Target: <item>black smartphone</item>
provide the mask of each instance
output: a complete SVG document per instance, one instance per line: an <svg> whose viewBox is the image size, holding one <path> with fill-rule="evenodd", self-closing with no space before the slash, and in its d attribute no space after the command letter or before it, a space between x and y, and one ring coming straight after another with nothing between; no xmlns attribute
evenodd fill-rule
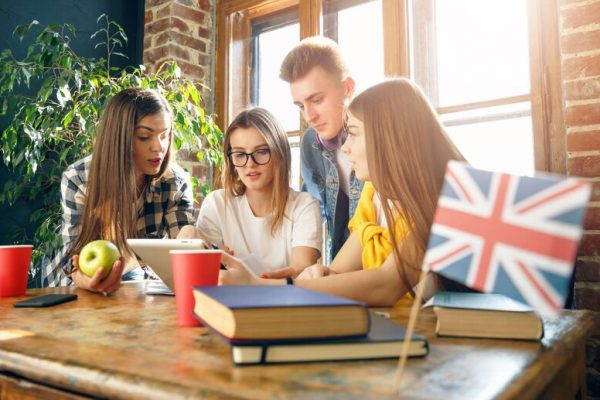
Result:
<svg viewBox="0 0 600 400"><path fill-rule="evenodd" d="M77 299L77 294L49 294L31 298L21 301L14 303L14 307L47 307L71 301Z"/></svg>

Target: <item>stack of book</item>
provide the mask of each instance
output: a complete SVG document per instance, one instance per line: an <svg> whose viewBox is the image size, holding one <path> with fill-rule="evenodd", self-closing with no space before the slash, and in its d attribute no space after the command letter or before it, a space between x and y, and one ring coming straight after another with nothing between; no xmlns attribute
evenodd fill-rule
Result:
<svg viewBox="0 0 600 400"><path fill-rule="evenodd" d="M237 365L249 364L346 360L359 360L398 357L405 335L405 329L395 323L373 313L362 303L289 285L279 286L194 286L195 307L193 312L203 324L226 340L231 346L232 359ZM409 356L425 356L428 351L427 340L415 334L412 339Z"/></svg>

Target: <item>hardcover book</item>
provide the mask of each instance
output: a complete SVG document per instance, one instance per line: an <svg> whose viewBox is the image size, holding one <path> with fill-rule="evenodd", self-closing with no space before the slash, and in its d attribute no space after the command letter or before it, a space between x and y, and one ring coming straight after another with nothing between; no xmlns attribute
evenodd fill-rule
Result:
<svg viewBox="0 0 600 400"><path fill-rule="evenodd" d="M195 303L194 313L204 323L230 341L257 339L296 339L365 336L369 330L369 315L367 306L363 303L290 285L281 286L198 286L193 288Z"/></svg>
<svg viewBox="0 0 600 400"><path fill-rule="evenodd" d="M539 315L534 312L531 307L522 304L500 294L485 293L438 292L432 302L433 310L437 317L436 333L441 336L450 336L513 339L539 340L543 335L543 323Z"/></svg>

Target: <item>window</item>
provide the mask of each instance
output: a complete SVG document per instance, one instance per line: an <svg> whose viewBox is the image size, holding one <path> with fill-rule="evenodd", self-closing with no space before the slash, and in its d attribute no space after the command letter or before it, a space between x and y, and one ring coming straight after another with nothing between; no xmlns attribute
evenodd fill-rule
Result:
<svg viewBox="0 0 600 400"><path fill-rule="evenodd" d="M252 104L264 107L276 115L287 131L296 131L300 129L300 121L297 108L293 105L288 84L279 78L279 68L284 58L292 45L298 42L300 36L299 31L299 25L296 13L292 13L281 19L269 20L265 23L257 23L252 25L252 71L253 75L251 91Z"/></svg>
<svg viewBox="0 0 600 400"><path fill-rule="evenodd" d="M289 12L276 18L270 18L263 22L258 21L252 24L251 46L252 50L252 73L251 94L252 104L265 108L276 116L288 133L292 154L291 186L298 191L301 183L300 172L300 119L297 108L292 101L288 84L279 78L279 68L290 47L297 43L300 36L297 12Z"/></svg>
<svg viewBox="0 0 600 400"><path fill-rule="evenodd" d="M356 89L357 93L384 79L384 69L382 17L382 0L344 1L338 1L324 2L323 32L325 36L329 37L337 42L342 50L356 83Z"/></svg>
<svg viewBox="0 0 600 400"><path fill-rule="evenodd" d="M521 0L499 0L482 2L477 0L411 0L409 21L412 39L410 43L411 77L422 86L443 120L449 134L470 163L480 168L523 174L532 174L535 168L534 159L530 98L527 4ZM509 155L512 162L507 162Z"/></svg>
<svg viewBox="0 0 600 400"><path fill-rule="evenodd" d="M409 75L423 88L436 107L449 133L468 160L478 167L524 173L539 170L565 172L565 159L558 37L558 5L540 0L451 0L223 0L217 14L219 43L216 70L216 99L220 125L224 126L238 110L251 104L259 104L273 111L287 128L294 151L294 179L298 179L299 161L298 143L303 129L299 113L292 104L289 89L277 76L281 59L299 38L321 33L338 41L348 59L359 91L387 76Z"/></svg>

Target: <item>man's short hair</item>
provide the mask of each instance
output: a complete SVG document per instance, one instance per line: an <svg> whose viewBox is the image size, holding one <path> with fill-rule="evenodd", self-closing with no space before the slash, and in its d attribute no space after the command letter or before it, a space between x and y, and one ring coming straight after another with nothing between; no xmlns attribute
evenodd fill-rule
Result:
<svg viewBox="0 0 600 400"><path fill-rule="evenodd" d="M317 65L322 68L327 72L339 78L340 81L347 77L349 70L338 45L335 41L321 36L312 36L304 39L289 52L281 64L280 73L280 78L286 82L291 83L302 78Z"/></svg>

